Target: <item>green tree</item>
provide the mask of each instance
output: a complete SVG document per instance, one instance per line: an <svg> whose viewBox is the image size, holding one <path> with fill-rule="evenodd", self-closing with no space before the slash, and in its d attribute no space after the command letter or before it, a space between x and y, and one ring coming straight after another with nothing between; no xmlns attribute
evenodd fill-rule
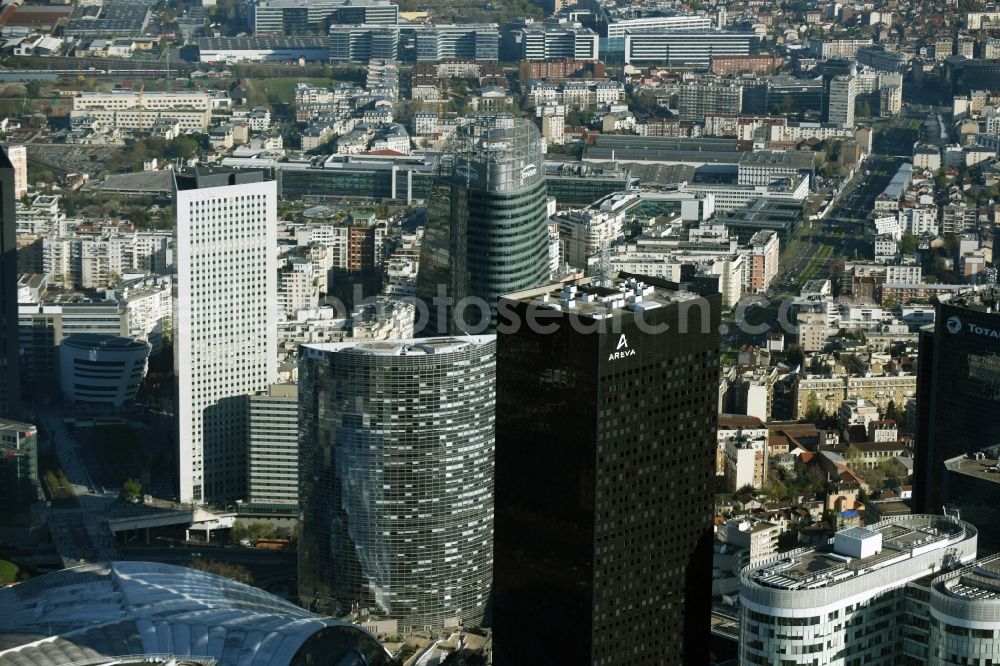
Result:
<svg viewBox="0 0 1000 666"><path fill-rule="evenodd" d="M960 246L960 240L957 234L947 234L944 236L945 246L945 250L949 258L957 258Z"/></svg>
<svg viewBox="0 0 1000 666"><path fill-rule="evenodd" d="M863 453L858 447L852 444L848 446L843 455L848 464L857 471L859 467L863 467Z"/></svg>
<svg viewBox="0 0 1000 666"><path fill-rule="evenodd" d="M164 156L170 159L180 158L183 159L188 159L195 156L198 152L199 144L198 140L189 136L181 136L174 139L166 148L164 152Z"/></svg>
<svg viewBox="0 0 1000 666"><path fill-rule="evenodd" d="M140 482L129 477L122 485L121 492L121 497L126 501L134 503L138 503L142 498L142 486Z"/></svg>
<svg viewBox="0 0 1000 666"><path fill-rule="evenodd" d="M247 584L252 584L253 580L251 573L246 567L217 561L208 561L200 559L195 559L189 564L190 568L218 575Z"/></svg>
<svg viewBox="0 0 1000 666"><path fill-rule="evenodd" d="M916 252L918 248L918 238L912 234L904 234L901 239L900 244L900 249L903 254L912 254Z"/></svg>
<svg viewBox="0 0 1000 666"><path fill-rule="evenodd" d="M935 185L936 189L940 191L945 189L948 183L948 179L942 167L938 172L935 177Z"/></svg>
<svg viewBox="0 0 1000 666"><path fill-rule="evenodd" d="M786 348L785 357L786 363L791 367L802 367L805 361L805 356L800 346L796 343L792 343Z"/></svg>
<svg viewBox="0 0 1000 666"><path fill-rule="evenodd" d="M782 481L778 474L771 474L764 486L763 492L769 499L776 500L783 500L790 499L790 495L789 488Z"/></svg>
<svg viewBox="0 0 1000 666"><path fill-rule="evenodd" d="M813 391L809 395L807 399L807 405L805 417L807 421L814 422L818 422L825 419L825 413L820 406L817 394Z"/></svg>

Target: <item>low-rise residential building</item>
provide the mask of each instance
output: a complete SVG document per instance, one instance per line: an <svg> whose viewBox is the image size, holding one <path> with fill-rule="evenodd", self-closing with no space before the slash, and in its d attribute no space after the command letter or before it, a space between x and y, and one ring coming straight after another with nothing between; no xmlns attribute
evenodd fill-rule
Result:
<svg viewBox="0 0 1000 666"><path fill-rule="evenodd" d="M904 405L916 395L916 375L911 373L889 374L865 376L854 376L850 375L832 376L803 375L796 379L795 388L794 418L802 420L809 411L810 403L829 414L837 413L842 403L851 398L861 398L876 405L883 413L890 401L897 405Z"/></svg>

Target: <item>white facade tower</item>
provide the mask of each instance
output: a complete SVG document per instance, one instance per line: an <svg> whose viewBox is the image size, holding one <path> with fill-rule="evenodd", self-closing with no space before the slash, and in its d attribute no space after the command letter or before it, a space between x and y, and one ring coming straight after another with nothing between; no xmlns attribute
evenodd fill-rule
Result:
<svg viewBox="0 0 1000 666"><path fill-rule="evenodd" d="M179 499L183 502L227 501L243 497L246 491L245 395L265 390L276 381L277 330L276 325L277 282L276 267L276 182L263 180L263 172L177 174L175 181L178 285L175 362L178 385L179 445Z"/></svg>

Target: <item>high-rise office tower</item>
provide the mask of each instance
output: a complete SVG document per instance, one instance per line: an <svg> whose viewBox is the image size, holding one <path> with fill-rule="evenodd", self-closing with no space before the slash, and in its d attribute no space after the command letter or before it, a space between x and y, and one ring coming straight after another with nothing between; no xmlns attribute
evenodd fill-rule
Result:
<svg viewBox="0 0 1000 666"><path fill-rule="evenodd" d="M835 76L830 82L829 89L828 116L829 122L847 126L853 126L855 118L855 106L857 94L857 77L848 74Z"/></svg>
<svg viewBox="0 0 1000 666"><path fill-rule="evenodd" d="M177 316L175 340L175 364L178 382L179 446L179 496L181 501L231 500L245 497L247 468L246 395L267 389L276 379L277 332L276 317L277 290L276 253L276 182L264 180L262 172L200 172L176 176L177 290Z"/></svg>
<svg viewBox="0 0 1000 666"><path fill-rule="evenodd" d="M17 257L15 207L15 169L5 151L0 151L0 319L0 394L0 417L14 417L19 409L20 383L19 379Z"/></svg>
<svg viewBox="0 0 1000 666"><path fill-rule="evenodd" d="M561 664L703 664L708 662L713 498L718 393L720 296L716 292L703 296L618 275L605 287L590 281L544 287L506 296L499 302L497 369L496 517L494 559L494 656L496 665L539 663L539 642L525 639L541 627L555 635L574 637L558 646Z"/></svg>
<svg viewBox="0 0 1000 666"><path fill-rule="evenodd" d="M944 462L957 456L975 453L1000 443L1000 354L1000 287L983 286L962 291L936 306L935 325L921 332L917 386L917 411L914 490L915 510L925 512L940 512L943 504L942 481L946 472Z"/></svg>
<svg viewBox="0 0 1000 666"><path fill-rule="evenodd" d="M420 297L428 302L442 293L451 299L455 309L432 307L428 331L459 333L491 331L496 323L496 303L500 295L539 286L549 279L546 189L543 160L544 143L533 123L504 114L478 117L456 129L455 139L443 159L429 198L417 290ZM479 305L461 302L469 297L480 300Z"/></svg>
<svg viewBox="0 0 1000 666"><path fill-rule="evenodd" d="M0 519L0 526L27 526L31 524L32 506L40 502L40 492L38 470L38 444L37 429L35 425L0 419L0 506L5 507Z"/></svg>
<svg viewBox="0 0 1000 666"><path fill-rule="evenodd" d="M301 529L299 547L299 594L302 605L336 615L367 608L397 621L401 632L482 624L492 581L493 485L495 384L495 336L465 337L309 345L300 348L299 384Z"/></svg>
<svg viewBox="0 0 1000 666"><path fill-rule="evenodd" d="M293 384L274 384L267 390L248 397L248 444L247 501L252 509L265 511L274 515L290 515L297 516L299 484L298 471L298 405L297 386Z"/></svg>
<svg viewBox="0 0 1000 666"><path fill-rule="evenodd" d="M6 144L4 149L14 169L14 193L15 199L20 199L26 195L28 191L27 155L26 146L22 144L15 144Z"/></svg>

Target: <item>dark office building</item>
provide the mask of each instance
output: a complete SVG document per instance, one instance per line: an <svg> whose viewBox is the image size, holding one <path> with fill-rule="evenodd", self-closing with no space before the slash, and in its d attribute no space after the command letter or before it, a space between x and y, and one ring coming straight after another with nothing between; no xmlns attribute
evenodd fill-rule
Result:
<svg viewBox="0 0 1000 666"><path fill-rule="evenodd" d="M28 527L31 523L31 507L38 503L41 497L39 490L37 436L37 429L34 425L5 420L0 420L0 505L4 508L0 516L0 526Z"/></svg>
<svg viewBox="0 0 1000 666"><path fill-rule="evenodd" d="M610 165L602 166L581 162L546 164L546 181L548 196L554 198L560 206L588 206L608 195L638 187L639 179L633 176L627 168L617 168Z"/></svg>
<svg viewBox="0 0 1000 666"><path fill-rule="evenodd" d="M501 295L539 286L549 279L546 186L543 159L543 142L535 126L529 121L502 114L477 118L475 122L459 127L453 144L442 159L429 198L416 295L431 305L430 330L441 334L492 331L496 322L496 302ZM456 317L451 307L440 307L432 301L443 292L457 305L467 298L479 299L489 307L489 313L472 304Z"/></svg>
<svg viewBox="0 0 1000 666"><path fill-rule="evenodd" d="M818 114L824 112L826 105L825 85L821 76L814 79L800 79L788 76L780 75L768 77L767 106L768 110L780 110L785 112L800 113L812 112Z"/></svg>
<svg viewBox="0 0 1000 666"><path fill-rule="evenodd" d="M963 455L975 453L1000 442L1000 299L1000 287L984 287L960 292L948 301L937 305L935 325L921 332L917 391L918 413L915 459L915 512L937 513L942 510L945 461Z"/></svg>
<svg viewBox="0 0 1000 666"><path fill-rule="evenodd" d="M942 502L948 515L955 515L977 527L979 532L976 550L980 556L1000 552L1000 532L997 528L1000 523L1000 475L997 471L1000 466L1000 444L975 453L958 456L944 462L942 473Z"/></svg>
<svg viewBox="0 0 1000 666"><path fill-rule="evenodd" d="M1000 89L1000 60L970 59L963 56L952 56L946 60L944 70L946 82L950 85L951 93L955 95L964 95L973 90L991 90Z"/></svg>
<svg viewBox="0 0 1000 666"><path fill-rule="evenodd" d="M0 417L14 416L19 412L20 393L18 343L17 260L15 207L15 169L4 151L0 149Z"/></svg>
<svg viewBox="0 0 1000 666"><path fill-rule="evenodd" d="M501 298L498 315L496 475L493 642L496 666L555 662L578 665L704 664L708 663L714 464L718 401L720 296L678 291L668 283L618 275L605 288L589 280L528 290ZM530 637L540 633L557 638L550 648ZM546 660L548 648L559 654Z"/></svg>

